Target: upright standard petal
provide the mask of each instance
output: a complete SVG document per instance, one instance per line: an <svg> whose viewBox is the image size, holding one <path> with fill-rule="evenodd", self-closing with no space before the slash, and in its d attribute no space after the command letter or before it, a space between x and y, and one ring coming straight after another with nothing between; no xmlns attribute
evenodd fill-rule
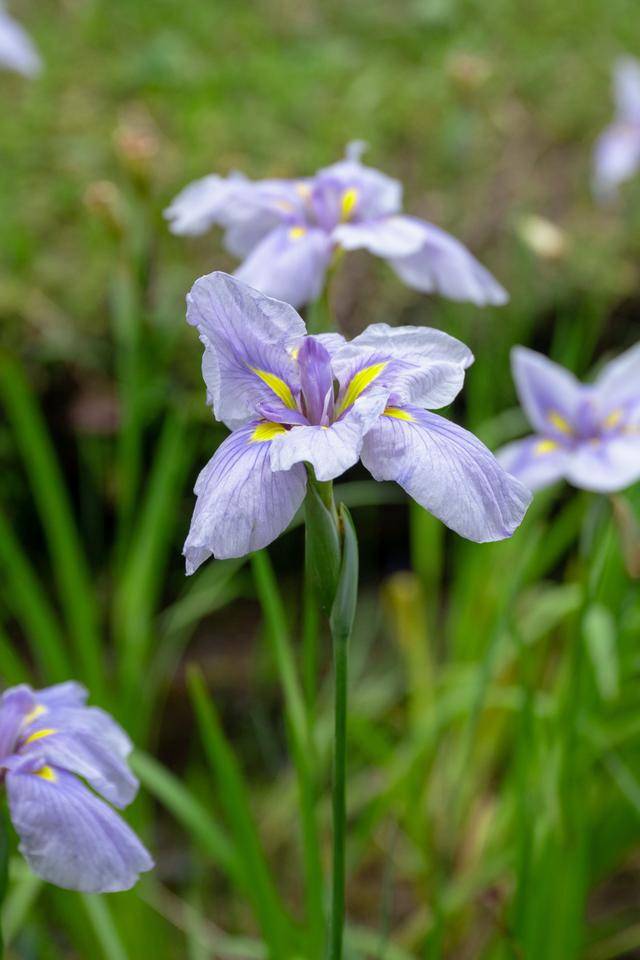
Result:
<svg viewBox="0 0 640 960"><path fill-rule="evenodd" d="M42 66L40 57L31 39L22 27L0 7L0 66L13 70L29 77L34 76L40 72Z"/></svg>
<svg viewBox="0 0 640 960"><path fill-rule="evenodd" d="M496 453L496 457L503 469L523 483L529 490L536 491L550 485L565 477L569 452L556 441L534 435L508 444Z"/></svg>
<svg viewBox="0 0 640 960"><path fill-rule="evenodd" d="M271 448L288 432L279 424L253 422L234 432L224 441L198 478L195 489L197 501L184 550L187 571L190 575L210 556L221 558L240 557L268 545L285 530L303 501L306 487L306 473L302 464L297 464L290 470L274 473L270 461Z"/></svg>
<svg viewBox="0 0 640 960"><path fill-rule="evenodd" d="M358 461L365 436L379 418L384 409L389 391L377 390L362 396L336 421L329 426L296 426L284 433L272 445L270 453L272 470L279 471L300 468L304 462L312 465L318 480L325 481L337 478ZM282 474L276 473L276 478Z"/></svg>
<svg viewBox="0 0 640 960"><path fill-rule="evenodd" d="M469 252L462 244L446 232L431 224L408 217L423 230L423 242L416 252L405 255L388 257L389 263L405 283L423 292L438 292L452 300L472 302L479 306L504 304L508 299L507 293L495 279Z"/></svg>
<svg viewBox="0 0 640 960"><path fill-rule="evenodd" d="M415 500L463 537L479 542L499 540L510 536L521 522L531 498L530 492L516 479L505 472L491 453L474 435L443 418L410 405L403 408L389 408L365 437L361 459L376 480L395 480Z"/></svg>
<svg viewBox="0 0 640 960"><path fill-rule="evenodd" d="M285 301L295 307L299 307L318 298L322 290L325 275L333 249L331 238L325 231L300 224L280 226L270 232L253 250L236 272L236 277L267 295Z"/></svg>
<svg viewBox="0 0 640 960"><path fill-rule="evenodd" d="M407 326L394 328L386 324L373 324L349 343L337 344L332 357L333 368L344 390L367 370L376 370L374 385L378 387L385 386L400 403L411 402L421 406L435 409L449 404L459 392L463 383L465 370L473 361L473 354L462 342L439 330Z"/></svg>
<svg viewBox="0 0 640 960"><path fill-rule="evenodd" d="M524 347L515 347L511 353L512 371L520 402L534 430L542 435L564 441L573 434L575 421L581 406L584 394L582 385L572 373L547 358L543 355Z"/></svg>
<svg viewBox="0 0 640 960"><path fill-rule="evenodd" d="M307 331L303 320L289 304L269 298L227 274L217 272L198 279L187 297L187 321L198 328L205 347L203 374L208 390L208 399L217 418L233 426L253 418L260 403L279 401L291 409L296 408L293 393L299 383L297 366L291 352Z"/></svg>
<svg viewBox="0 0 640 960"><path fill-rule="evenodd" d="M47 881L64 888L90 893L112 892L130 889L137 881L140 874L153 868L152 858L125 822L72 775L61 769L45 765L36 757L27 757L7 773L6 781L11 819L20 838L20 850L33 871Z"/></svg>

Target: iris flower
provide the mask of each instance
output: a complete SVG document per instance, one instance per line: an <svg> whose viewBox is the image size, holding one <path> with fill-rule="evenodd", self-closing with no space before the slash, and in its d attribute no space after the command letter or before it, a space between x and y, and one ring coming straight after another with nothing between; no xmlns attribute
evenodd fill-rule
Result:
<svg viewBox="0 0 640 960"><path fill-rule="evenodd" d="M98 708L85 706L87 691L76 682L67 682L37 691L23 684L7 690L0 699L0 776L6 787L11 819L20 839L20 850L33 871L47 881L61 887L88 892L110 892L128 889L137 882L139 874L152 868L153 863L148 853L128 826L97 794L118 808L132 802L139 785L125 762L132 746L125 733L108 714Z"/></svg>
<svg viewBox="0 0 640 960"><path fill-rule="evenodd" d="M615 196L620 184L630 178L640 167L640 62L630 57L623 57L617 61L614 70L614 94L616 109L616 116L613 123L608 126L597 141L594 157L594 188L596 195L605 199Z"/></svg>
<svg viewBox="0 0 640 960"><path fill-rule="evenodd" d="M604 367L593 384L582 384L570 372L538 353L522 347L515 347L512 353L513 374L521 404L535 434L506 446L498 455L503 466L534 491L562 478L585 490L604 492L618 491L640 479L640 343Z"/></svg>
<svg viewBox="0 0 640 960"><path fill-rule="evenodd" d="M5 11L2 3L0 1L0 66L13 70L27 76L33 76L41 70L41 60L30 38L21 26Z"/></svg>
<svg viewBox="0 0 640 960"><path fill-rule="evenodd" d="M520 523L531 496L527 490L501 468L492 454L475 436L429 410L448 405L458 393L473 356L465 345L439 330L374 324L349 343L338 333L307 336L303 320L290 305L269 298L224 273L214 273L197 280L188 297L187 320L198 328L204 346L203 373L214 415L232 430L198 477L195 489L197 502L184 551L189 574L211 555L220 558L243 556L272 542L289 524L304 499L309 464L320 482L335 479L360 459L376 479L398 482L414 499L464 537L481 542L508 537Z"/></svg>
<svg viewBox="0 0 640 960"><path fill-rule="evenodd" d="M251 181L237 172L225 178L213 174L191 184L179 194L165 213L175 234L198 235L216 223L225 229L225 245L231 253L243 260L235 276L262 292L299 307L320 297L327 270L337 250L365 249L387 261L406 284L424 292L438 292L451 299L484 304L503 304L508 299L504 290L484 267L454 238L436 226L401 213L402 184L359 161L364 144L356 142L348 146L345 159L321 170L312 178Z"/></svg>

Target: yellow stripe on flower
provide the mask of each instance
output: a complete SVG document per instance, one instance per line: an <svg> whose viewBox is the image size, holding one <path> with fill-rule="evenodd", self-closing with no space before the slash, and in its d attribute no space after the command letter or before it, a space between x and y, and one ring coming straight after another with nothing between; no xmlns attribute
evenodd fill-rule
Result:
<svg viewBox="0 0 640 960"><path fill-rule="evenodd" d="M249 367L274 393L283 403L286 406L291 409L296 409L296 405L289 385L283 380L275 374L253 367Z"/></svg>
<svg viewBox="0 0 640 960"><path fill-rule="evenodd" d="M343 192L341 200L341 220L344 221L348 220L351 216L359 199L359 194L357 188L348 188Z"/></svg>
<svg viewBox="0 0 640 960"><path fill-rule="evenodd" d="M557 449L559 445L556 441L548 439L543 439L536 444L534 451L536 455L543 455L551 452Z"/></svg>
<svg viewBox="0 0 640 960"><path fill-rule="evenodd" d="M548 414L547 420L559 431L565 434L570 435L573 431L571 426L565 418L559 412L551 410Z"/></svg>
<svg viewBox="0 0 640 960"><path fill-rule="evenodd" d="M30 713L26 715L23 721L23 725L28 726L45 713L46 713L46 708L42 705L37 705Z"/></svg>
<svg viewBox="0 0 640 960"><path fill-rule="evenodd" d="M57 782L57 777L53 769L49 766L45 765L35 772L36 775L45 780L49 782Z"/></svg>
<svg viewBox="0 0 640 960"><path fill-rule="evenodd" d="M351 406L367 387L371 385L380 375L387 365L387 361L383 361L363 368L356 373L351 380L337 411L338 416Z"/></svg>
<svg viewBox="0 0 640 960"><path fill-rule="evenodd" d="M273 440L277 436L286 432L285 428L282 424L269 422L265 422L258 425L254 430L250 438L250 442L265 442Z"/></svg>
<svg viewBox="0 0 640 960"><path fill-rule="evenodd" d="M290 240L298 240L305 236L307 232L307 228L302 226L295 226L290 228L288 232L288 236Z"/></svg>
<svg viewBox="0 0 640 960"><path fill-rule="evenodd" d="M383 411L383 415L389 417L405 421L415 422L415 417L407 411L401 408L393 407L388 407Z"/></svg>
<svg viewBox="0 0 640 960"><path fill-rule="evenodd" d="M46 728L35 732L28 737L25 741L25 745L57 733L59 730L52 728Z"/></svg>
<svg viewBox="0 0 640 960"><path fill-rule="evenodd" d="M620 421L622 417L622 409L615 409L606 417L603 423L603 426L608 429L612 429L617 426Z"/></svg>

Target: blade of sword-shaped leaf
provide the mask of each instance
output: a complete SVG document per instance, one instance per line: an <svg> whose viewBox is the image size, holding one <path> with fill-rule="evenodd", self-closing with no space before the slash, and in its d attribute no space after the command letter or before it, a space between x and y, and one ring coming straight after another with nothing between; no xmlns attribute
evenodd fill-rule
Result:
<svg viewBox="0 0 640 960"><path fill-rule="evenodd" d="M192 446L186 433L183 418L178 412L172 412L167 415L162 429L140 511L140 516L132 537L131 546L117 585L114 606L114 624L120 657L119 670L126 703L130 707L132 697L136 698L139 681L153 638L154 615L172 540L177 513L174 506L178 498L191 460Z"/></svg>
<svg viewBox="0 0 640 960"><path fill-rule="evenodd" d="M0 567L2 571L3 587L0 591L5 605L17 619L26 637L32 656L40 671L45 682L51 683L68 679L73 672L63 636L55 613L51 608L46 593L2 511L0 509Z"/></svg>
<svg viewBox="0 0 640 960"><path fill-rule="evenodd" d="M146 790L187 830L200 850L206 854L235 885L242 888L245 874L241 864L239 852L223 830L213 819L211 814L178 778L151 756L137 749L131 756L130 764Z"/></svg>
<svg viewBox="0 0 640 960"><path fill-rule="evenodd" d="M284 605L267 552L263 550L252 555L251 561L257 590L265 620L267 635L283 689L288 732L298 785L305 873L307 923L309 930L309 950L317 953L322 947L324 922L323 879L316 811L317 799L316 793L315 746L308 724L308 717L294 656Z"/></svg>
<svg viewBox="0 0 640 960"><path fill-rule="evenodd" d="M28 683L31 678L30 672L8 636L0 624L0 675L7 686L13 686L22 683Z"/></svg>
<svg viewBox="0 0 640 960"><path fill-rule="evenodd" d="M11 874L12 883L3 907L2 916L5 948L11 944L24 925L30 911L44 885L44 881L31 872L24 861L18 860L15 865L17 870L12 869Z"/></svg>
<svg viewBox="0 0 640 960"><path fill-rule="evenodd" d="M44 419L20 365L5 353L0 353L0 396L13 429L14 439L22 457L34 500L46 538L54 578L83 679L88 683L96 700L101 700L106 690L95 594L59 463Z"/></svg>
<svg viewBox="0 0 640 960"><path fill-rule="evenodd" d="M235 755L222 730L217 711L206 689L201 673L194 666L189 670L188 683L190 695L207 761L218 787L219 798L234 836L242 867L244 892L251 904L272 956L285 958L291 955L293 933L290 920L274 883L255 824L249 801L248 788Z"/></svg>
<svg viewBox="0 0 640 960"><path fill-rule="evenodd" d="M88 895L84 894L81 898L97 941L100 947L105 960L128 960L128 955L125 949L112 917L105 897L98 895Z"/></svg>

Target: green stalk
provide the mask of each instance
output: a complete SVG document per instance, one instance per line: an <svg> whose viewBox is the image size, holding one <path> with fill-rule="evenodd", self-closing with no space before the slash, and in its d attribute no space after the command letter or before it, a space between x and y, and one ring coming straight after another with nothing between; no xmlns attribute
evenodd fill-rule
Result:
<svg viewBox="0 0 640 960"><path fill-rule="evenodd" d="M0 911L3 906L8 887L8 873L10 849L10 843L6 809L3 805L0 811ZM4 959L5 951L4 938L1 923L0 925L0 960Z"/></svg>

